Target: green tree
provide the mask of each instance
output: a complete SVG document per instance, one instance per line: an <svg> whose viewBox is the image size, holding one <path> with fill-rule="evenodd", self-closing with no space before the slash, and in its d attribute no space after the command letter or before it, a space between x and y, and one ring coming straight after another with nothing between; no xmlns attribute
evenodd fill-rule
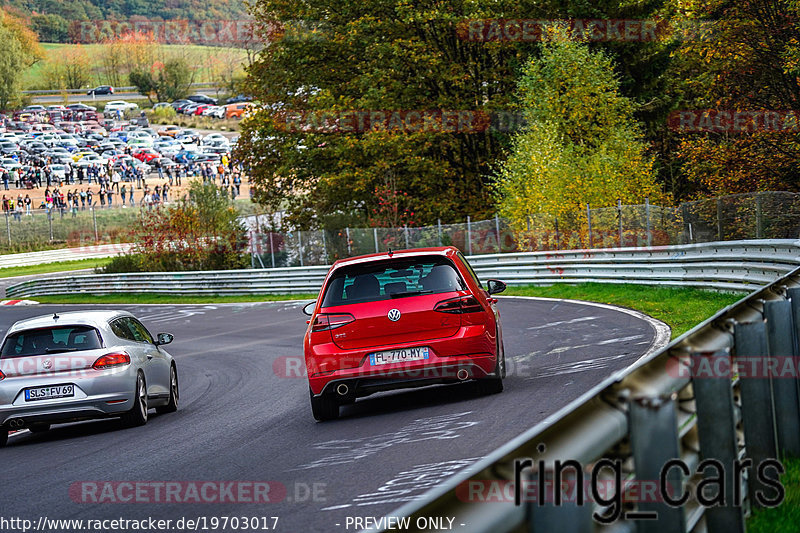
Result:
<svg viewBox="0 0 800 533"><path fill-rule="evenodd" d="M194 80L193 71L185 60L181 58L171 58L162 63L157 61L148 69L139 68L132 71L129 75L129 79L132 85L136 86L139 93L148 97L151 103L176 100L184 97L188 94Z"/></svg>
<svg viewBox="0 0 800 533"><path fill-rule="evenodd" d="M54 43L62 43L67 42L69 31L69 24L65 18L57 14L36 14L31 17L31 27L38 35L40 41Z"/></svg>
<svg viewBox="0 0 800 533"><path fill-rule="evenodd" d="M11 102L15 100L20 96L21 78L26 67L30 67L43 57L43 52L39 44L35 33L26 26L23 20L10 14L5 10L0 10L0 109L7 109Z"/></svg>
<svg viewBox="0 0 800 533"><path fill-rule="evenodd" d="M575 217L588 203L595 207L613 206L619 198L624 203L642 203L646 196L655 201L663 200L664 196L655 180L652 158L647 155L647 145L642 139L642 129L633 117L635 107L631 100L621 95L611 58L603 52L590 50L586 44L568 40L557 33L544 45L540 57L529 60L519 81L518 94L528 128L516 135L510 156L501 166L497 182L501 211L518 231L524 229L529 216L545 215L559 218L563 225L570 224L574 230L579 222Z"/></svg>
<svg viewBox="0 0 800 533"><path fill-rule="evenodd" d="M4 27L0 25L0 109L4 110L8 108L10 103L19 96L21 82L21 76L26 60L26 55L19 40L8 30Z"/></svg>

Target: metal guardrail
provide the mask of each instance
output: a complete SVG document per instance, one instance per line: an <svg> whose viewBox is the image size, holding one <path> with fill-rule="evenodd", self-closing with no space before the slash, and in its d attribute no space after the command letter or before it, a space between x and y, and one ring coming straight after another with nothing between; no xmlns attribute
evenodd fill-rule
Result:
<svg viewBox="0 0 800 533"><path fill-rule="evenodd" d="M751 290L769 283L800 265L800 240L760 240L657 247L497 254L472 256L468 259L482 279L495 278L502 279L512 285L593 282L695 286L731 290ZM32 280L13 285L5 289L8 297L29 297L57 294L103 294L111 291L119 293L214 294L225 295L295 293L317 293L329 266L313 266L270 269L202 272L147 273L79 275Z"/></svg>
<svg viewBox="0 0 800 533"><path fill-rule="evenodd" d="M63 93L74 94L87 94L85 93L92 88L84 88L82 89L70 89L28 90L20 91L24 94L35 95L52 95L56 96ZM135 86L123 86L121 87L115 87L115 93L126 92L135 92L138 88ZM191 87L214 87L218 84L215 82L198 82L192 84Z"/></svg>
<svg viewBox="0 0 800 533"><path fill-rule="evenodd" d="M0 268L28 266L58 262L64 262L88 259L92 259L112 257L128 251L132 245L128 243L86 246L81 248L59 249L13 254L0 255Z"/></svg>
<svg viewBox="0 0 800 533"><path fill-rule="evenodd" d="M617 372L567 406L416 501L406 504L390 516L411 518L409 531L423 531L414 527L418 518L453 517L456 524L465 524L459 531L500 533L510 531L629 531L671 533L694 531L733 533L746 531L745 514L758 504L754 494L767 488L756 466L788 454L800 457L800 409L798 401L797 364L790 376L773 377L746 369L767 357L797 362L798 350L796 341L800 319L800 268L724 309L651 356L622 371ZM641 484L658 479L666 462L677 458L690 467L689 475L665 477L677 496L701 481L700 461L719 460L725 475L726 504L707 508L691 497L682 507L634 496L625 506L624 512L656 512L658 520L633 520L632 514L609 525L601 525L591 514L609 512L609 508L593 503L576 506L574 498L559 507L550 502L524 501L518 506L512 501L481 502L476 489L492 483L515 483L515 459L533 458L536 471L519 478L535 484L541 470L549 480L556 461L576 460L589 471L603 460L621 462L625 489L643 494ZM741 484L736 476L736 465L747 465L748 459L752 465L743 469ZM702 368L734 370L703 374ZM742 494L741 505L732 501L736 490ZM719 494L719 487L710 486L711 493Z"/></svg>

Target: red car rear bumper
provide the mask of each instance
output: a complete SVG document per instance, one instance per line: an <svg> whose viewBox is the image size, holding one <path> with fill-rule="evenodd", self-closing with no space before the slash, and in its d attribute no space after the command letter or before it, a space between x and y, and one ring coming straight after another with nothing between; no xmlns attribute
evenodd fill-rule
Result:
<svg viewBox="0 0 800 533"><path fill-rule="evenodd" d="M365 396L374 392L487 377L496 370L496 339L494 335L489 335L483 326L462 327L456 335L447 338L352 350L343 350L331 342L314 345L306 345L306 363L310 388L314 396L326 393L335 394L336 387L344 382L349 388L348 396ZM369 353L415 347L429 347L429 359L372 366L370 362Z"/></svg>

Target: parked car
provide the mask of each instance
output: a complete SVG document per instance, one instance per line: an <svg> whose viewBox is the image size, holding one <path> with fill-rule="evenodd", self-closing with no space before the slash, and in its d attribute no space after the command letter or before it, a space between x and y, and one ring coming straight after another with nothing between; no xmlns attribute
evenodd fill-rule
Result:
<svg viewBox="0 0 800 533"><path fill-rule="evenodd" d="M66 106L68 110L79 111L96 111L97 109L96 107L87 105L82 103L74 103Z"/></svg>
<svg viewBox="0 0 800 533"><path fill-rule="evenodd" d="M173 138L181 132L181 127L174 125L166 125L162 127L157 132L159 136L173 137Z"/></svg>
<svg viewBox="0 0 800 533"><path fill-rule="evenodd" d="M147 423L149 410L154 407L161 413L175 412L178 407L179 394L177 364L173 358L163 347L174 339L169 333L159 333L155 338L133 314L122 311L77 311L41 316L16 322L5 335L0 351L0 445L6 445L9 430L28 429L33 432L47 431L52 424L109 417L121 417L126 426L138 426Z"/></svg>
<svg viewBox="0 0 800 533"><path fill-rule="evenodd" d="M389 252L339 260L331 267L316 301L303 308L311 318L304 339L304 348L313 417L320 421L338 418L340 406L376 392L401 388L476 380L482 393L502 392L505 363L500 318L493 295L505 290L505 283L489 279L485 290L464 256L454 246Z"/></svg>
<svg viewBox="0 0 800 533"><path fill-rule="evenodd" d="M226 111L225 118L235 118L239 119L244 117L247 112L254 105L248 101L243 103L236 103L225 106Z"/></svg>
<svg viewBox="0 0 800 533"><path fill-rule="evenodd" d="M225 103L228 104L234 104L243 102L247 102L251 100L252 99L242 94L238 95L227 99Z"/></svg>
<svg viewBox="0 0 800 533"><path fill-rule="evenodd" d="M203 94L196 94L191 96L187 97L187 100L197 103L211 105L217 105L217 99L208 96Z"/></svg>
<svg viewBox="0 0 800 533"><path fill-rule="evenodd" d="M115 113L120 110L123 113L130 112L138 109L139 108L138 104L121 100L117 101L113 101L106 103L104 109L104 113Z"/></svg>
<svg viewBox="0 0 800 533"><path fill-rule="evenodd" d="M87 95L109 95L114 94L114 87L109 85L102 85L92 89L87 90Z"/></svg>

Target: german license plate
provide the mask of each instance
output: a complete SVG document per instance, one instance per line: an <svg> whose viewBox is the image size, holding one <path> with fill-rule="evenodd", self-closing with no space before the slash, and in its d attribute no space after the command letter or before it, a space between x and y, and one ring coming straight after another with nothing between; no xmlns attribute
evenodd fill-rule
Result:
<svg viewBox="0 0 800 533"><path fill-rule="evenodd" d="M39 387L27 389L25 391L25 401L34 401L59 398L70 397L74 397L74 385L59 385Z"/></svg>
<svg viewBox="0 0 800 533"><path fill-rule="evenodd" d="M415 347L402 349L377 352L369 354L370 360L370 365L376 366L409 361L425 360L429 359L429 347Z"/></svg>

